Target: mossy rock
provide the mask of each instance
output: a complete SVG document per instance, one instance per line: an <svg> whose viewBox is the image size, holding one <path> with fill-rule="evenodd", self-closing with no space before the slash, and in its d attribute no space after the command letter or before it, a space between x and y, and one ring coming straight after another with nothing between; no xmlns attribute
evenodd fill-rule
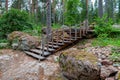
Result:
<svg viewBox="0 0 120 80"><path fill-rule="evenodd" d="M120 80L120 71L117 73L116 80Z"/></svg>
<svg viewBox="0 0 120 80"><path fill-rule="evenodd" d="M72 49L70 49L66 51L61 53L59 60L60 67L63 74L65 76L70 80L99 80L100 78L100 68L97 64L97 59L95 55L91 53L86 53L88 52Z"/></svg>

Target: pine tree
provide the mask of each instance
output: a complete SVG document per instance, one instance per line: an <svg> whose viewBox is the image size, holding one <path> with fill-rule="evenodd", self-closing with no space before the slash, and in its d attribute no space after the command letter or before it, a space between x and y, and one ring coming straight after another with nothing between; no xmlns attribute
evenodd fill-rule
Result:
<svg viewBox="0 0 120 80"><path fill-rule="evenodd" d="M99 0L98 5L98 15L101 19L103 15L103 0Z"/></svg>
<svg viewBox="0 0 120 80"><path fill-rule="evenodd" d="M51 35L49 35L51 32L51 0L48 0L47 3L47 39L50 40L51 39Z"/></svg>

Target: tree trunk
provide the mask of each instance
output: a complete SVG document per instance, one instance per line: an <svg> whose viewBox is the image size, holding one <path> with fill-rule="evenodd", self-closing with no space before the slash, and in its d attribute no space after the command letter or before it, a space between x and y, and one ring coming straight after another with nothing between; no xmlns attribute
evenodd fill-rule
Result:
<svg viewBox="0 0 120 80"><path fill-rule="evenodd" d="M98 5L98 15L101 19L103 16L103 0L99 0Z"/></svg>
<svg viewBox="0 0 120 80"><path fill-rule="evenodd" d="M119 3L119 7L118 18L120 18L120 0L118 1Z"/></svg>
<svg viewBox="0 0 120 80"><path fill-rule="evenodd" d="M6 8L6 13L8 10L8 0L6 0L5 6Z"/></svg>
<svg viewBox="0 0 120 80"><path fill-rule="evenodd" d="M35 3L35 18L37 24L38 22L38 18L39 10L39 6L38 3L39 5L38 0L36 0Z"/></svg>
<svg viewBox="0 0 120 80"><path fill-rule="evenodd" d="M47 16L46 14L47 18L47 39L50 40L51 38L51 34L50 36L51 30L51 0L48 0L47 5Z"/></svg>
<svg viewBox="0 0 120 80"><path fill-rule="evenodd" d="M108 13L108 0L105 0L105 13Z"/></svg>
<svg viewBox="0 0 120 80"><path fill-rule="evenodd" d="M110 12L110 16L113 20L114 10L114 1L112 0L110 0L111 10L110 8L111 14Z"/></svg>
<svg viewBox="0 0 120 80"><path fill-rule="evenodd" d="M32 0L32 13L34 16L35 10L35 0Z"/></svg>
<svg viewBox="0 0 120 80"><path fill-rule="evenodd" d="M53 0L52 12L52 22L55 23L55 10L56 2L57 1Z"/></svg>
<svg viewBox="0 0 120 80"><path fill-rule="evenodd" d="M86 18L85 23L85 27L88 28L88 16L89 18L88 9L88 0L86 0Z"/></svg>
<svg viewBox="0 0 120 80"><path fill-rule="evenodd" d="M21 10L21 0L18 0L18 9Z"/></svg>

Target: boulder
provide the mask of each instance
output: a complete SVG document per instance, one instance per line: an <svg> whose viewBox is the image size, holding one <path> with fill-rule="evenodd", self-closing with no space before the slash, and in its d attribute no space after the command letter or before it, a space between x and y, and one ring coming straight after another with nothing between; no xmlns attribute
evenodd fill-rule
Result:
<svg viewBox="0 0 120 80"><path fill-rule="evenodd" d="M40 41L38 37L32 36L26 33L18 31L15 31L13 32L8 35L8 39L10 46L12 46L13 49L25 50L29 50L29 49L37 47L39 44L40 46Z"/></svg>
<svg viewBox="0 0 120 80"><path fill-rule="evenodd" d="M101 75L100 76L102 80L106 80L104 79L109 78L116 76L116 75L118 71L116 68L111 65L109 66L101 66Z"/></svg>
<svg viewBox="0 0 120 80"><path fill-rule="evenodd" d="M120 71L119 71L116 76L116 80L120 80Z"/></svg>
<svg viewBox="0 0 120 80"><path fill-rule="evenodd" d="M89 53L82 51L74 49L70 49L66 51L61 53L60 57L59 58L59 63L61 70L62 74L67 78L69 79L67 80L100 80L100 68L97 62L97 60L96 56L91 53Z"/></svg>

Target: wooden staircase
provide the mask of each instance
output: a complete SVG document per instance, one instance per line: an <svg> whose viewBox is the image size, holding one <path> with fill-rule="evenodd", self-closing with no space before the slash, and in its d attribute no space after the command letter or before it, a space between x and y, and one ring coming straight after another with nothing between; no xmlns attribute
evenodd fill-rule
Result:
<svg viewBox="0 0 120 80"><path fill-rule="evenodd" d="M84 37L85 37L89 34L93 33L94 31L87 28L82 28L84 29L80 28L79 29L75 28L71 28L67 29L64 29L62 30L64 34L65 31L69 36L69 38L65 38L65 36L64 35L60 35L62 36L62 39L58 39L59 36L58 35L53 37L56 37L54 40L52 35L52 39L50 41L46 41L46 44L43 39L42 42L43 40L42 44L34 49L30 49L29 51L24 51L26 54L31 56L37 59L42 60L46 59L47 57L48 56L60 50L61 50L71 44L72 44L77 41L83 38ZM56 30L56 32L57 33L53 33L53 31L51 35L60 33L58 32L57 31L59 30Z"/></svg>

